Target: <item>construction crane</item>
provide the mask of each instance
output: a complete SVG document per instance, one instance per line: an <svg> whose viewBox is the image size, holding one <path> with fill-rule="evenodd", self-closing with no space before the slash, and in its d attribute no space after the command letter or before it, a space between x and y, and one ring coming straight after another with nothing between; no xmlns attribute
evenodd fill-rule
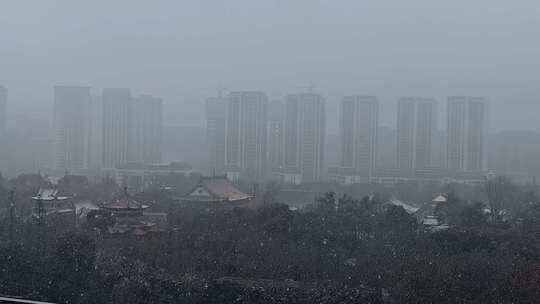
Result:
<svg viewBox="0 0 540 304"><path fill-rule="evenodd" d="M218 96L219 98L223 98L223 93L229 90L227 89L229 88L225 88L221 87L219 88L214 88L217 90Z"/></svg>
<svg viewBox="0 0 540 304"><path fill-rule="evenodd" d="M228 91L228 88L222 87L204 87L202 88L193 88L188 90L191 91L208 91L213 90L217 91L217 95L219 98L223 98L224 97L224 93Z"/></svg>
<svg viewBox="0 0 540 304"><path fill-rule="evenodd" d="M313 84L308 84L310 85L298 86L295 88L300 89L304 89L310 93L312 93L314 91L315 85Z"/></svg>

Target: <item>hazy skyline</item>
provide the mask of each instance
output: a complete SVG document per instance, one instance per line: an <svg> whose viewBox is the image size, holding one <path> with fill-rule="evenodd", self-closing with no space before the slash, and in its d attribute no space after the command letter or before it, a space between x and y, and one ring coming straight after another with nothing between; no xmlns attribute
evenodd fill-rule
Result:
<svg viewBox="0 0 540 304"><path fill-rule="evenodd" d="M46 118L52 117L53 85L80 85L93 87L93 93L100 94L103 87L130 87L135 94L146 93L164 98L167 124L201 124L204 118L204 98L215 95L217 91L203 88L226 87L232 90L264 90L272 100L300 90L297 86L316 85L315 91L324 95L327 102L329 132L337 132L338 109L342 96L356 94L376 95L381 103L380 124L395 126L397 96L433 96L445 108L447 96L456 95L484 96L491 102L490 130L517 129L540 130L536 115L540 110L540 17L540 4L535 1L454 1L443 4L417 0L404 2L348 1L240 1L97 1L77 3L70 1L4 1L0 18L0 83L9 89L11 114L26 111L34 116L46 111Z"/></svg>

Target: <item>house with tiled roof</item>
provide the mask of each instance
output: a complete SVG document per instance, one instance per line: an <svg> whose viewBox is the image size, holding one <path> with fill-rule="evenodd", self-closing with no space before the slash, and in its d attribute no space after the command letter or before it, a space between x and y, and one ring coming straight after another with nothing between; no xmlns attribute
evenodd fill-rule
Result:
<svg viewBox="0 0 540 304"><path fill-rule="evenodd" d="M194 188L186 195L180 198L180 201L187 202L221 203L226 203L235 206L247 206L253 198L252 196L241 191L225 176L213 176L211 177L202 177Z"/></svg>

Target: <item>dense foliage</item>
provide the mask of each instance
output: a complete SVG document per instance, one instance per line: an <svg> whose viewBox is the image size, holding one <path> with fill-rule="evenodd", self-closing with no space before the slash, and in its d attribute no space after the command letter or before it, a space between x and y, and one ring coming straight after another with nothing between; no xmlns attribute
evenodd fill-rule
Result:
<svg viewBox="0 0 540 304"><path fill-rule="evenodd" d="M286 205L271 203L260 206L257 210L221 208L197 204L180 205L165 199L169 207L160 206L169 212L170 229L166 232L141 238L132 237L108 238L87 227L74 228L64 223L52 222L39 227L34 222L20 222L14 239L11 243L4 232L0 252L0 294L13 295L62 303L455 303L535 303L540 295L540 205L531 202L513 222L494 222L482 209L482 205L453 200L447 206L439 206L436 211L440 218L450 224L450 230L428 233L403 208L384 204L368 197L358 200L345 196L338 198L332 193L326 193L313 208L292 212Z"/></svg>

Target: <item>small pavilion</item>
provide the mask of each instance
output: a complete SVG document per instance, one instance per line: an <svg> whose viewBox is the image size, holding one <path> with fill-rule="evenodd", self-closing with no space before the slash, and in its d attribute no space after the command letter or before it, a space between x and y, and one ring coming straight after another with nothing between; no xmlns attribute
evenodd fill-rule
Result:
<svg viewBox="0 0 540 304"><path fill-rule="evenodd" d="M125 187L123 196L101 204L100 207L103 211L110 212L114 216L122 217L126 217L142 216L145 209L149 208L149 206L139 202L130 197Z"/></svg>
<svg viewBox="0 0 540 304"><path fill-rule="evenodd" d="M74 213L75 208L69 200L69 197L65 196L58 196L58 190L54 188L40 188L37 194L31 198L36 202L37 205L34 213L40 222L45 216L52 214L70 214Z"/></svg>

